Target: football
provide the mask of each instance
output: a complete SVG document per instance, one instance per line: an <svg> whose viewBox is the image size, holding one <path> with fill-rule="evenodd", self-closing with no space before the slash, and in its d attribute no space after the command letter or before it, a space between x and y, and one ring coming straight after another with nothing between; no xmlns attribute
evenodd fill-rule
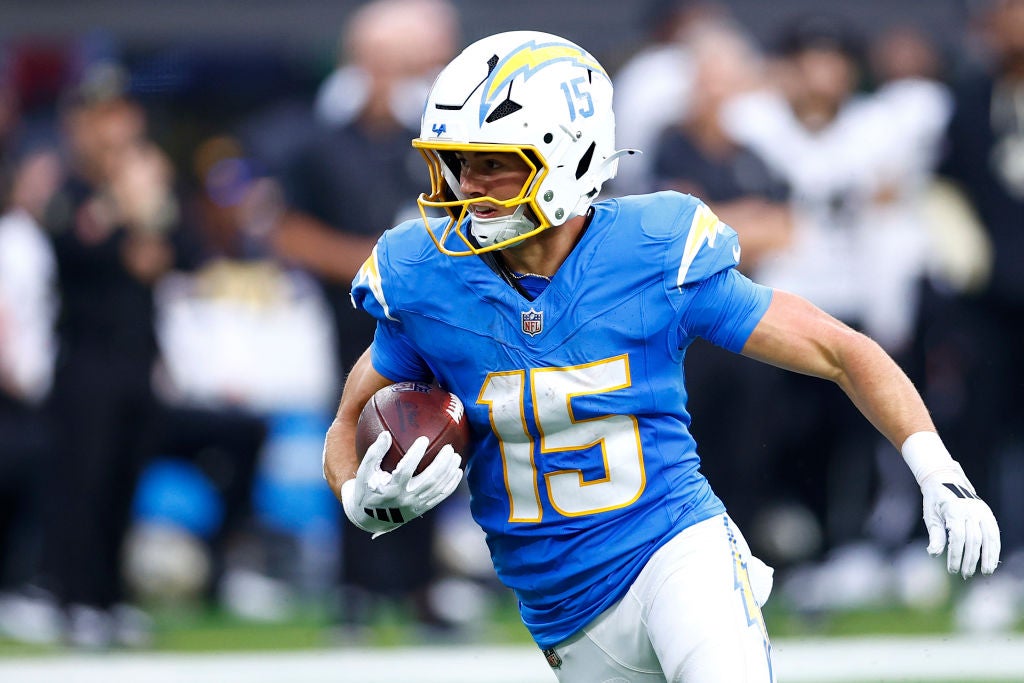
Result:
<svg viewBox="0 0 1024 683"><path fill-rule="evenodd" d="M391 472L418 437L425 436L430 440L427 450L414 474L419 474L437 455L446 444L450 444L462 456L464 469L469 452L470 435L463 404L457 396L435 385L419 382L401 382L386 387L376 392L362 409L357 425L356 443L359 454L364 454L383 430L392 432L393 441L381 464L381 470Z"/></svg>

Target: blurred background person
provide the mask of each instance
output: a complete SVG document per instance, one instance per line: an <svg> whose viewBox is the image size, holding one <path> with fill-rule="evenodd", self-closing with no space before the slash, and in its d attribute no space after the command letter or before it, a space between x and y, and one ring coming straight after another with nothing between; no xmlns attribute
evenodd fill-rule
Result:
<svg viewBox="0 0 1024 683"><path fill-rule="evenodd" d="M1020 493L1024 488L1024 361L1020 352L1024 345L1024 184L1024 3L1020 0L987 0L975 4L970 26L975 48L954 81L954 110L946 135L945 155L939 171L967 205L957 216L978 226L989 249L983 255L982 276L961 284L940 281L932 290L922 333L924 390L936 398L936 420L953 447L976 453L971 463L992 493L992 509L1008 521L1002 531L1006 570L1001 578L973 588L957 608L957 624L968 630L990 631L1012 628L1024 609L1024 515Z"/></svg>
<svg viewBox="0 0 1024 683"><path fill-rule="evenodd" d="M680 40L691 56L693 89L681 118L662 130L648 154L651 160L654 190L670 189L703 197L722 220L742 231L744 268L755 268L763 255L787 246L791 235L791 215L788 186L779 173L767 165L756 152L733 138L723 125L721 107L732 98L755 89L764 77L763 61L754 42L734 23L717 18L694 22Z"/></svg>
<svg viewBox="0 0 1024 683"><path fill-rule="evenodd" d="M373 0L355 11L343 29L341 40L341 66L327 79L318 96L316 110L321 128L309 144L299 151L282 179L288 206L270 237L278 256L319 276L333 311L338 347L337 386L373 337L374 325L352 307L349 294L350 283L381 233L391 226L419 215L415 199L430 184L418 154L409 144L416 133L424 98L438 69L453 56L458 45L458 18L455 8L445 0ZM371 541L366 534L342 533L340 618L350 626L366 626L382 602L396 600L410 607L416 620L428 626L444 625L430 604L429 589L436 575L431 568L436 518L417 519L411 528Z"/></svg>
<svg viewBox="0 0 1024 683"><path fill-rule="evenodd" d="M39 222L46 204L61 182L62 168L55 149L45 147L21 153L9 149L4 152L1 196L4 208L0 218L0 633L24 642L53 643L60 636L56 612L38 585L47 467L53 448L52 431L44 407L52 383L56 348L54 329L57 307L55 262L52 247Z"/></svg>
<svg viewBox="0 0 1024 683"><path fill-rule="evenodd" d="M908 307L909 334L899 334L900 362L914 382L924 384L920 346L922 321L929 317L929 295L936 281L944 288L975 277L971 254L984 247L970 226L958 226L961 212L951 210L949 188L933 172L943 142L935 143L935 124L944 124L948 117L948 96L944 93L949 67L939 45L918 27L897 23L868 37L865 80L883 103L891 98L893 111L885 116L905 135L900 116L909 115L911 130L914 119L931 110L917 140L912 135L900 141L911 145L891 148L903 157L903 166L889 167L878 174L893 188L880 194L894 208L882 220L896 221L897 230L918 232L925 240L924 263L917 273L917 289L899 305ZM914 482L883 446L877 454L878 491L866 528L867 536L895 551L919 534ZM905 567L894 587L906 603L929 608L946 597L949 589L932 592L913 589L914 577L922 587L935 581L906 555L896 555ZM920 99L915 109L914 100L906 96L916 88L941 95L928 105L928 99ZM891 182L899 172L908 174L904 184ZM876 302L869 305L881 312L893 306ZM928 169L923 175L913 169ZM933 105L946 101L941 108ZM879 129L889 124L879 123Z"/></svg>
<svg viewBox="0 0 1024 683"><path fill-rule="evenodd" d="M760 260L753 272L760 281L801 294L848 324L869 334L895 357L905 363L917 316L918 290L926 269L930 238L922 211L950 107L947 89L930 74L911 74L887 82L873 92L863 92L865 44L848 23L829 15L816 13L798 17L783 28L769 88L735 97L723 111L728 132L762 157L786 181L792 193L793 230L791 243ZM820 526L822 543L817 551L802 558L815 560L827 554L833 562L818 575L823 583L839 583L811 591L807 575L794 577L799 599L815 607L866 604L883 598L888 590L883 553L876 540L863 544L871 507L877 488L877 469L854 453L881 448L888 459L892 451L874 438L865 422L846 406L838 405L836 393L808 385L804 377L786 376L775 399L786 406L788 416L768 440L786 454L779 474L794 502L810 510ZM879 577L870 581L845 581L842 566L855 576Z"/></svg>
<svg viewBox="0 0 1024 683"><path fill-rule="evenodd" d="M887 81L872 93L859 90L864 78L864 39L835 17L809 14L792 22L779 39L779 58L772 67L778 89L739 97L726 110L726 124L731 133L762 155L791 185L796 220L792 246L757 266L758 276L790 281L810 299L823 301L845 319L866 330L890 351L899 353L909 341L914 319L914 294L923 271L928 244L927 231L920 219L920 201L936 163L942 132L949 115L949 94L933 74L918 74ZM763 115L754 117L755 107L764 106ZM874 248L884 242L889 249Z"/></svg>
<svg viewBox="0 0 1024 683"><path fill-rule="evenodd" d="M141 106L126 95L123 71L111 65L97 65L69 95L61 116L69 154L69 177L49 204L44 221L55 250L60 307L57 329L59 351L50 403L56 444L49 474L46 568L54 591L67 616L66 642L81 647L106 647L112 644L142 644L148 637L143 616L126 602L120 560L138 474L155 447L157 407L150 378L157 352L154 327L153 285L172 266L174 254L169 237L180 217L173 186L174 172L165 154L148 139L146 115Z"/></svg>
<svg viewBox="0 0 1024 683"><path fill-rule="evenodd" d="M303 546L293 541L310 528L326 543L317 504L295 505L295 493L281 490L293 485L313 502L321 480L318 452L298 452L289 441L291 426L313 425L318 437L326 427L324 415L335 391L335 341L331 313L322 291L308 273L281 263L270 245L271 228L283 210L280 187L234 136L222 132L199 141L190 163L193 188L184 204L177 267L156 285L156 329L161 353L157 385L161 416L157 448L165 477L156 479L137 539L153 561L173 568L174 557L159 557L159 548L145 542L148 534L166 534L169 522L175 534L202 544L205 559L192 594L242 617L267 620L284 616L291 598L288 582L302 589ZM172 488L180 476L202 475L211 488L213 512L205 517L160 510L158 484ZM266 497L280 496L287 517L304 516L300 523L286 525L260 514ZM317 483L315 491L301 488L303 480ZM164 601L178 597L172 594L153 596ZM253 598L260 589L266 599ZM135 576L145 586L145 576Z"/></svg>
<svg viewBox="0 0 1024 683"><path fill-rule="evenodd" d="M655 0L649 4L644 19L645 41L616 72L616 91L615 96L616 134L622 147L642 150L642 155L634 155L629 164L624 164L609 185L611 192L618 194L633 194L649 191L652 181L651 171L657 137L664 128L678 122L687 109L694 86L694 68L686 40L694 25L703 25L710 20L727 18L728 10L724 4L705 0Z"/></svg>
<svg viewBox="0 0 1024 683"><path fill-rule="evenodd" d="M204 523L182 524L202 542L209 565L199 593L213 606L219 602L231 549L255 533L252 517L252 495L261 453L268 435L267 415L255 404L252 387L262 367L280 368L282 373L292 369L287 360L269 356L255 361L246 348L265 350L254 334L247 339L224 334L232 328L231 314L233 302L258 307L271 297L275 271L256 267L266 262L266 227L279 208L272 204L251 215L245 212L247 193L259 179L234 139L217 135L199 143L193 156L196 187L186 195L176 244L178 251L175 268L155 286L155 323L160 352L156 386L161 414L156 449L162 459L191 465L212 486L217 517ZM135 529L135 543L148 528L144 522ZM180 321L191 317L192 326Z"/></svg>
<svg viewBox="0 0 1024 683"><path fill-rule="evenodd" d="M319 126L312 139L295 153L282 179L288 207L270 235L277 254L292 264L305 268L319 277L335 311L339 332L340 370L345 373L358 356L357 347L373 333L353 311L348 296L349 285L380 233L395 223L419 215L414 199L424 187L418 154L408 145L409 135L418 120L424 96L437 70L455 51L457 44L457 17L453 6L442 0L375 0L360 7L345 25L340 42L343 65L330 76L319 93L315 107Z"/></svg>
<svg viewBox="0 0 1024 683"><path fill-rule="evenodd" d="M700 196L725 223L736 228L743 243L742 269L749 271L764 257L787 246L793 229L788 187L780 175L768 166L753 150L735 140L722 125L722 106L733 98L754 88L764 79L764 62L754 42L733 22L717 17L694 22L680 39L692 62L692 90L681 118L663 130L648 154L654 189L669 189ZM787 416L772 399L777 371L761 364L744 362L716 347L699 341L687 350L686 373L691 386L696 386L689 399L694 431L701 440L702 468L716 481L734 519L745 528L752 529L761 514L779 501L776 492L788 489L787 481L774 481L777 465L763 446L771 435L767 425L784 423ZM750 415L740 423L718 419L727 410L733 415Z"/></svg>

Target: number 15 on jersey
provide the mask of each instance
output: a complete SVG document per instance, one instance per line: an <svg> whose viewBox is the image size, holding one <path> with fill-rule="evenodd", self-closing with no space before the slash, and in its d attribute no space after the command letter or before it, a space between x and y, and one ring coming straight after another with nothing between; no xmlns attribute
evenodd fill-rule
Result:
<svg viewBox="0 0 1024 683"><path fill-rule="evenodd" d="M556 513L566 516L582 516L625 507L636 501L644 490L646 481L638 423L634 415L611 414L579 419L574 416L573 402L589 396L622 390L631 386L628 355L623 355L576 366L507 371L488 374L476 403L487 406L492 429L498 438L510 504L509 522L541 522L544 511L542 500L546 498ZM578 451L592 460L582 463L580 468L539 472L533 454ZM596 479L584 480L583 464L589 468L599 464L605 475ZM527 391L534 414L527 416Z"/></svg>

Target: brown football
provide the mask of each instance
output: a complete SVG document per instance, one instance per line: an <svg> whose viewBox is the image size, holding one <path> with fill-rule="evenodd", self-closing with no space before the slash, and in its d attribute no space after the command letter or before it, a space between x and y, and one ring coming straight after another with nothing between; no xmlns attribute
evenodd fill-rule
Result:
<svg viewBox="0 0 1024 683"><path fill-rule="evenodd" d="M362 409L357 425L356 442L358 453L362 456L385 428L392 433L393 441L381 464L381 470L391 472L418 437L425 436L429 439L428 448L414 474L419 474L437 455L446 444L450 444L462 456L464 468L469 454L470 433L463 405L458 397L435 385L419 382L401 382L386 387L376 392Z"/></svg>

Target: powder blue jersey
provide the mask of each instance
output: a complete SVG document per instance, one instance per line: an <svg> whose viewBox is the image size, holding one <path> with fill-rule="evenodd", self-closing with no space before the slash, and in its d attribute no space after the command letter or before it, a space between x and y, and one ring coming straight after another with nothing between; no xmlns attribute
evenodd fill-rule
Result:
<svg viewBox="0 0 1024 683"><path fill-rule="evenodd" d="M476 444L466 469L473 516L484 530L498 577L516 592L525 624L540 647L550 647L570 636L620 598L654 552L683 528L725 511L700 471L696 445L689 431L683 364L685 349L698 335L735 352L740 350L768 306L772 292L736 272L740 250L736 234L698 200L675 192L661 193L596 202L590 225L544 291L533 302L519 294L477 257L450 257L438 252L420 221L405 223L384 233L353 285L353 302L379 319L371 354L375 370L394 381L434 379L463 399Z"/></svg>

